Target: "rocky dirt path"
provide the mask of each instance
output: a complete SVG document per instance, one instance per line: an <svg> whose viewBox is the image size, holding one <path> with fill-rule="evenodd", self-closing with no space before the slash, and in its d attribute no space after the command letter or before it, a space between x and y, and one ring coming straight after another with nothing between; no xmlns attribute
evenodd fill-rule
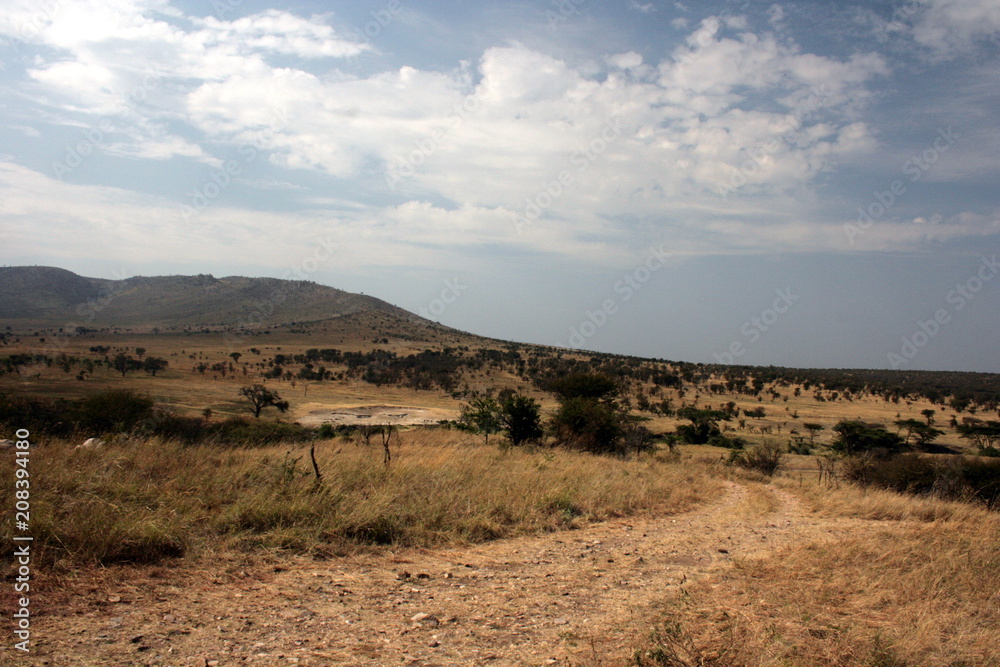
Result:
<svg viewBox="0 0 1000 667"><path fill-rule="evenodd" d="M406 550L390 554L325 561L284 561L265 576L208 572L180 581L171 575L108 593L88 607L71 605L77 612L39 616L36 636L42 639L29 664L204 665L531 665L612 664L631 655L656 617L657 605L693 580L731 566L732 559L769 553L794 541L832 539L856 529L865 522L816 516L785 491L760 485L728 483L727 495L692 512L665 517L615 520L583 529L449 550Z"/></svg>

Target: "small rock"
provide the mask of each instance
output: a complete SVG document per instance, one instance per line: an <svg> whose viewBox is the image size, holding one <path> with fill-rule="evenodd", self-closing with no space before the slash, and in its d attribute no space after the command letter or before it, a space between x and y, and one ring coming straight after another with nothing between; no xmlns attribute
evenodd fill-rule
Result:
<svg viewBox="0 0 1000 667"><path fill-rule="evenodd" d="M722 554L729 554L729 551L725 549L718 549L718 552Z"/></svg>
<svg viewBox="0 0 1000 667"><path fill-rule="evenodd" d="M407 580L411 578L411 574L407 571L403 570L405 571L398 572L396 578L399 580Z"/></svg>
<svg viewBox="0 0 1000 667"><path fill-rule="evenodd" d="M567 618L563 617L558 617L553 620L554 625L567 625L569 622Z"/></svg>
<svg viewBox="0 0 1000 667"><path fill-rule="evenodd" d="M431 578L429 574L425 573L418 573L416 576L417 579L429 579Z"/></svg>
<svg viewBox="0 0 1000 667"><path fill-rule="evenodd" d="M433 648L436 647L440 646L440 642L435 638L433 638L428 642L428 646Z"/></svg>
<svg viewBox="0 0 1000 667"><path fill-rule="evenodd" d="M410 618L413 623L435 627L439 624L439 620L433 615L426 613L419 613Z"/></svg>
<svg viewBox="0 0 1000 667"><path fill-rule="evenodd" d="M166 623L171 623L175 622L178 618L174 615L169 613L163 616L162 620Z"/></svg>
<svg viewBox="0 0 1000 667"><path fill-rule="evenodd" d="M117 603L121 602L122 598L117 595L113 595L108 597L108 602L113 603Z"/></svg>

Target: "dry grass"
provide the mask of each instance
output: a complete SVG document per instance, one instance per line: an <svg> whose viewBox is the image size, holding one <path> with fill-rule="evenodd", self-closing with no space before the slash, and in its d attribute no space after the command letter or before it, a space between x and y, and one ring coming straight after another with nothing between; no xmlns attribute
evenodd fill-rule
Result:
<svg viewBox="0 0 1000 667"><path fill-rule="evenodd" d="M882 493L865 493L847 486L837 489L798 487L784 483L824 513L881 520L852 530L848 539L811 541L789 546L766 558L737 560L734 569L686 589L684 596L669 603L664 623L636 656L636 665L870 665L883 667L909 665L999 665L1000 653L995 637L1000 621L1000 516L975 506Z"/></svg>
<svg viewBox="0 0 1000 667"><path fill-rule="evenodd" d="M815 510L829 516L842 516L881 521L911 521L930 522L944 520L974 520L978 517L989 516L979 505L930 497L923 497L896 493L892 491L861 487L848 483L838 482L832 487L813 483L801 484L786 478L778 481L782 487L795 492Z"/></svg>
<svg viewBox="0 0 1000 667"><path fill-rule="evenodd" d="M319 442L316 456L324 477L322 485L315 484L307 448L301 446L224 451L206 446L190 447L157 440L143 440L92 451L72 450L68 443L47 443L32 454L32 528L42 556L49 562L62 559L72 563L155 562L163 558L213 549L249 550L290 549L297 552L340 553L369 545L425 546L474 542L540 531L558 530L587 522L649 510L677 513L715 495L722 485L703 468L655 456L625 461L557 450L503 450L478 444L475 437L439 429L407 431L388 468L382 465L381 447L364 447L342 439ZM8 461L0 472L4 481L14 478ZM4 525L4 543L10 544L10 525Z"/></svg>

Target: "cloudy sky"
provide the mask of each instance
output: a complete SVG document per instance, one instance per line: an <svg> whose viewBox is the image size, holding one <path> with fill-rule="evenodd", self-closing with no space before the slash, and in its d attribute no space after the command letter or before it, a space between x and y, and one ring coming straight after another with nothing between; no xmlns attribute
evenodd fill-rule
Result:
<svg viewBox="0 0 1000 667"><path fill-rule="evenodd" d="M379 297L448 325L493 337L690 361L807 366L1000 371L1000 265L1000 5L994 0L710 2L373 0L279 3L254 0L0 0L0 263L54 265L95 277L201 273L302 278Z"/></svg>

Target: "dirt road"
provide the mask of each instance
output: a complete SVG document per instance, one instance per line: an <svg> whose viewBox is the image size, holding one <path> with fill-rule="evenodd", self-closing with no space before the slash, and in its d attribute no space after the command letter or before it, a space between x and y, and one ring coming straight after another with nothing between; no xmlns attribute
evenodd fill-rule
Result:
<svg viewBox="0 0 1000 667"><path fill-rule="evenodd" d="M77 597L70 613L53 611L37 619L38 646L28 664L205 665L533 665L594 663L611 664L630 655L656 618L657 603L679 593L686 583L732 565L733 559L771 552L793 541L833 539L859 526L858 521L813 515L788 493L762 485L729 483L726 495L694 511L668 517L615 520L583 529L451 550L414 550L320 562L309 560L286 561L262 574L202 565L201 571L162 571L159 577L107 590L98 585L84 593L95 597L85 605Z"/></svg>

